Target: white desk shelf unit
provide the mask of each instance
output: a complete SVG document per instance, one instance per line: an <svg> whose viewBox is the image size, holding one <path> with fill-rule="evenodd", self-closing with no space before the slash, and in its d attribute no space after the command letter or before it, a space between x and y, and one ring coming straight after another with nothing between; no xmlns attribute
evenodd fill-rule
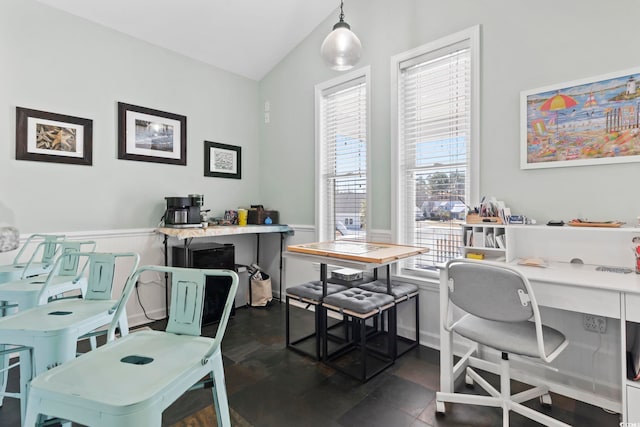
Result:
<svg viewBox="0 0 640 427"><path fill-rule="evenodd" d="M531 283L538 302L553 326L563 331L571 343L556 362L557 371L546 370L540 373L550 385L553 391L620 413L622 422L640 423L640 381L627 380L626 371L626 352L634 339L640 339L640 274L636 274L632 239L640 236L640 227L609 228L533 225L501 225L490 223L462 225L462 257L471 252L483 253L487 261L504 262L522 271ZM607 332L598 334L584 329L582 321L584 314L604 317L607 323ZM547 264L547 268L519 266L517 261L522 258L543 258ZM444 359L440 363L449 363L446 355L451 349L446 333L441 329ZM598 270L599 266L620 267L634 271L625 273ZM526 376L536 370L529 366L523 366L521 379L526 382ZM444 377L440 379L445 389L451 387L449 378ZM503 247L494 243L496 236L503 236ZM441 290L447 287L441 282Z"/></svg>

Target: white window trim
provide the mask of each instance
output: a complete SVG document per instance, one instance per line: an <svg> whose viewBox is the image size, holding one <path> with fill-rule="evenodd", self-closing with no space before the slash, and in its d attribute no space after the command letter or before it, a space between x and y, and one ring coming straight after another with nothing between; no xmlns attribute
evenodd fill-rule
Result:
<svg viewBox="0 0 640 427"><path fill-rule="evenodd" d="M458 43L468 41L471 47L471 68L472 72L471 97L471 121L470 170L469 176L470 182L470 194L466 202L470 207L479 203L480 185L479 161L480 133L480 24L469 28L391 57L390 117L391 139L391 213L392 235L393 241L400 244L405 243L402 231L401 198L401 186L405 184L400 181L399 161L400 157L399 111L398 107L400 88L400 65L404 62L436 50ZM424 271L425 277L434 277L438 273Z"/></svg>
<svg viewBox="0 0 640 427"><path fill-rule="evenodd" d="M321 177L322 164L325 154L324 150L321 120L321 114L322 92L328 89L358 79L364 79L367 95L366 108L367 124L366 122L367 142L367 178L366 213L367 233L371 228L371 196L372 192L371 185L371 86L371 74L370 65L356 70L346 73L327 81L320 83L315 86L315 193L315 218L316 240L320 240L325 233L322 219L324 215L327 215L326 208L327 204L325 199L326 193L323 189L323 183Z"/></svg>

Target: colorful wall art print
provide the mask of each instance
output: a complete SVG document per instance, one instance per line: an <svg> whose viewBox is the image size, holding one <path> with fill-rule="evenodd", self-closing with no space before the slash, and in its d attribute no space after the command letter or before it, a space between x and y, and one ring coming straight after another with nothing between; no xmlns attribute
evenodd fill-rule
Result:
<svg viewBox="0 0 640 427"><path fill-rule="evenodd" d="M525 169L630 162L640 161L640 69L522 92L521 97L521 168Z"/></svg>

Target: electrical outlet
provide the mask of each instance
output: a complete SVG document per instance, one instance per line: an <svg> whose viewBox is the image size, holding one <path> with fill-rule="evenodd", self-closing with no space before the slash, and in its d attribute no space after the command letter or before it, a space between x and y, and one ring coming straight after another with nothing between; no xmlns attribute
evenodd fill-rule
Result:
<svg viewBox="0 0 640 427"><path fill-rule="evenodd" d="M601 333L606 333L606 318L602 316L598 316L589 314L584 314L583 321L584 326L586 330Z"/></svg>

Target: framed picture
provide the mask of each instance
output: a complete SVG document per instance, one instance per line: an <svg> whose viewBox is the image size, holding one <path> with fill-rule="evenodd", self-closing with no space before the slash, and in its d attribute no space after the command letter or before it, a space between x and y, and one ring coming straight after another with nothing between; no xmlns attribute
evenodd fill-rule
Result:
<svg viewBox="0 0 640 427"><path fill-rule="evenodd" d="M118 158L121 159L181 165L186 165L186 116L161 111L123 103L118 103Z"/></svg>
<svg viewBox="0 0 640 427"><path fill-rule="evenodd" d="M241 179L241 147L213 142L205 141L204 146L204 175L206 176L226 178Z"/></svg>
<svg viewBox="0 0 640 427"><path fill-rule="evenodd" d="M85 165L92 165L92 120L65 115L17 107L16 112L16 160L26 160Z"/></svg>
<svg viewBox="0 0 640 427"><path fill-rule="evenodd" d="M640 68L527 91L521 93L521 168L526 169L634 162L640 161Z"/></svg>

